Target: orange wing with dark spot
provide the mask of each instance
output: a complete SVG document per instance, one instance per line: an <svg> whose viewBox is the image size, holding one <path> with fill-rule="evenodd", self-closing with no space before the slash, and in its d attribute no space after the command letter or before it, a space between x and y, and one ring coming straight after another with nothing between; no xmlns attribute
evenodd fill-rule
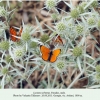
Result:
<svg viewBox="0 0 100 100"><path fill-rule="evenodd" d="M12 41L16 42L17 38L14 36L17 36L17 32L16 31L12 26L10 29L10 37Z"/></svg>
<svg viewBox="0 0 100 100"><path fill-rule="evenodd" d="M52 63L56 61L59 54L60 54L61 50L62 49L57 49L53 51L52 52L52 56L51 54L50 62L52 62Z"/></svg>
<svg viewBox="0 0 100 100"><path fill-rule="evenodd" d="M49 55L50 57L50 51L52 51L48 48L42 45L40 46L40 50L42 54L42 58L43 60L48 61Z"/></svg>

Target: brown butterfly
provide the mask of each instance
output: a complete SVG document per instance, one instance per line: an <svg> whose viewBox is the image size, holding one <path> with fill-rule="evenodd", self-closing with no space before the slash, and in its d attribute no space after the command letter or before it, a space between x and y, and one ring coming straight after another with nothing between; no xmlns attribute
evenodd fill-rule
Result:
<svg viewBox="0 0 100 100"><path fill-rule="evenodd" d="M53 37L53 42L57 44L62 44L63 46L63 41L61 37L59 36L61 35L56 34L54 38Z"/></svg>
<svg viewBox="0 0 100 100"><path fill-rule="evenodd" d="M21 27L17 35L17 31L12 27L10 27L10 32L9 30L10 34L10 39L15 42L18 42L20 39L15 36L21 37L22 32L23 28Z"/></svg>

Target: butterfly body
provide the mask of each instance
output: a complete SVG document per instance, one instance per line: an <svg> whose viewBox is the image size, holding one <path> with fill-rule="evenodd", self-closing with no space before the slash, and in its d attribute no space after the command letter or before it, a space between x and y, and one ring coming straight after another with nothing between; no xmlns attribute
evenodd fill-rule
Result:
<svg viewBox="0 0 100 100"><path fill-rule="evenodd" d="M61 49L51 50L48 48L42 45L40 46L40 50L42 54L42 58L44 61L48 61L53 63L54 62L58 59L57 58L61 51Z"/></svg>
<svg viewBox="0 0 100 100"><path fill-rule="evenodd" d="M52 58L53 53L51 50L48 57L48 61L51 61L51 56Z"/></svg>

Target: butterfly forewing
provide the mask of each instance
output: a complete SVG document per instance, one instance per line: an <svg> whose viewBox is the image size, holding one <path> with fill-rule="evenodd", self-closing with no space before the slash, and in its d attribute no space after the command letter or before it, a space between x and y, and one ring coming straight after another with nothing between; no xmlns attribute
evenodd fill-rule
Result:
<svg viewBox="0 0 100 100"><path fill-rule="evenodd" d="M40 46L40 50L42 54L42 59L46 61L48 61L48 59L50 55L50 49L42 45Z"/></svg>
<svg viewBox="0 0 100 100"><path fill-rule="evenodd" d="M61 49L57 49L53 51L52 52L52 56L51 54L50 62L54 62L58 59L57 58L61 51Z"/></svg>
<svg viewBox="0 0 100 100"><path fill-rule="evenodd" d="M58 56L60 54L61 50L62 49L57 49L53 51L53 55Z"/></svg>

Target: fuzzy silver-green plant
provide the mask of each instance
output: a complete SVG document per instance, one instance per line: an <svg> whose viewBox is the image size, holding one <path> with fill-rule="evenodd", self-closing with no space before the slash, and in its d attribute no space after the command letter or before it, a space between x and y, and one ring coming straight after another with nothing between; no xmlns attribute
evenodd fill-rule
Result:
<svg viewBox="0 0 100 100"><path fill-rule="evenodd" d="M65 65L64 62L59 62L58 61L57 66L61 71L63 69Z"/></svg>
<svg viewBox="0 0 100 100"><path fill-rule="evenodd" d="M4 29L0 29L0 36L2 36Z"/></svg>
<svg viewBox="0 0 100 100"><path fill-rule="evenodd" d="M62 32L66 30L66 25L62 22L60 22L56 24L56 29L60 32Z"/></svg>
<svg viewBox="0 0 100 100"><path fill-rule="evenodd" d="M60 85L57 79L59 73L60 76L61 74L61 78L63 78L63 74L65 75L66 73L61 73L67 71L67 67L73 67L76 69L74 70L79 70L81 71L78 76L81 76L81 72L83 74L85 70L88 75L88 76L95 75L94 77L99 82L100 85L100 69L99 65L94 64L94 60L91 55L87 55L87 45L85 45L86 41L83 39L87 39L87 38L90 34L90 30L95 26L99 31L100 25L100 20L99 22L100 17L93 8L97 7L97 2L89 0L83 1L76 7L72 5L71 0L70 1L70 3L63 0L63 3L65 3L65 5L69 6L71 10L71 12L67 12L62 9L61 9L57 8L57 3L61 2L61 0L46 0L45 3L45 7L43 8L47 8L49 11L48 13L50 14L52 19L55 20L52 22L54 22L52 26L53 28L45 24L47 26L48 30L52 31L50 35L42 33L46 31L43 29L42 28L39 21L35 17L36 21L36 27L33 27L33 25L25 25L23 21L22 20L22 25L23 29L20 41L17 42L7 41L6 36L3 31L9 27L9 23L8 23L11 17L11 16L8 15L13 13L11 13L6 11L5 8L0 7L2 8L0 10L4 10L7 12L1 11L0 13L4 16L5 14L6 21L5 19L4 23L0 21L0 27L1 25L0 33L1 43L0 41L1 56L0 61L5 63L1 63L0 66L2 76L0 82L3 84L0 84L1 88L5 88L6 86L5 87L6 83L7 85L10 89L13 84L13 79L17 77L20 78L20 79L19 83L23 82L21 80L28 79L32 73L33 73L39 69L42 73L47 72L47 79L45 82L46 85L41 87L42 88L55 88L55 84L57 88L69 88L73 87L74 83L80 78L76 76L75 81L74 81L66 87L61 81ZM43 56L43 51L41 55L40 52L40 48L41 42L43 42L42 44L46 46L47 45L46 43L50 44L50 48L52 44L53 45L55 46L54 50L52 49L51 48L52 54L49 51L48 56L48 60L50 60L50 57L57 57L57 62L56 60L53 64L47 61L43 61L42 58L47 52L45 51ZM62 42L63 40L64 45L57 43L59 44L53 43L53 39L54 40L56 36L55 35L61 36ZM52 81L51 77L50 68L51 66L56 72L53 81ZM30 36L32 36L39 31L42 35L41 37L37 39ZM58 57L55 51L57 49L61 49L60 55ZM10 68L4 68L4 67L6 63ZM58 13L58 9L62 11L63 13L64 14ZM16 69L20 67L22 69L23 67L23 71ZM95 70L97 71L95 73L94 71L94 67L96 66ZM94 81L95 85L98 85L98 83ZM7 50L7 51L3 53L3 50ZM40 86L43 83L39 82ZM29 79L30 86L31 85L32 87L31 83ZM33 66L30 68L31 63ZM13 67L13 65L14 64L14 66L18 66L17 67ZM37 84L37 88L40 88ZM50 43L48 41L51 39ZM55 19L56 20L58 21L56 23ZM39 66L43 66L43 68L41 67ZM5 76L7 77L3 77L3 75ZM77 58L77 59L74 58L78 57ZM14 62L13 63L9 63L12 62ZM9 83L10 83L12 84L8 84Z"/></svg>
<svg viewBox="0 0 100 100"><path fill-rule="evenodd" d="M98 28L100 28L100 19L97 23Z"/></svg>
<svg viewBox="0 0 100 100"><path fill-rule="evenodd" d="M84 27L81 25L77 25L76 27L76 31L79 35L80 34L84 31Z"/></svg>
<svg viewBox="0 0 100 100"><path fill-rule="evenodd" d="M6 10L4 9L5 8L0 6L0 16L6 16Z"/></svg>
<svg viewBox="0 0 100 100"><path fill-rule="evenodd" d="M17 58L21 58L24 54L23 49L19 49L21 48L17 49L14 51L15 58L16 57Z"/></svg>
<svg viewBox="0 0 100 100"><path fill-rule="evenodd" d="M38 45L36 42L32 41L30 44L30 48L36 48Z"/></svg>
<svg viewBox="0 0 100 100"><path fill-rule="evenodd" d="M8 68L4 67L1 69L1 72L3 75L8 74Z"/></svg>
<svg viewBox="0 0 100 100"><path fill-rule="evenodd" d="M15 42L16 46L22 46L23 45L23 41L21 40L17 42Z"/></svg>
<svg viewBox="0 0 100 100"><path fill-rule="evenodd" d="M93 17L89 17L91 18L88 18L87 23L88 21L88 25L93 26L91 25L95 25L95 19Z"/></svg>
<svg viewBox="0 0 100 100"><path fill-rule="evenodd" d="M5 59L9 64L9 62L13 62L13 60L10 55L7 55L5 58Z"/></svg>
<svg viewBox="0 0 100 100"><path fill-rule="evenodd" d="M26 42L30 41L31 36L30 35L28 32L26 32L21 35L22 40Z"/></svg>
<svg viewBox="0 0 100 100"><path fill-rule="evenodd" d="M6 78L6 82L8 83L12 82L13 79L12 76L8 75Z"/></svg>
<svg viewBox="0 0 100 100"><path fill-rule="evenodd" d="M22 52L25 54L27 51L25 45L22 49Z"/></svg>
<svg viewBox="0 0 100 100"><path fill-rule="evenodd" d="M100 73L100 65L97 65L95 69L97 73Z"/></svg>
<svg viewBox="0 0 100 100"><path fill-rule="evenodd" d="M80 5L84 8L87 4L88 3L83 1Z"/></svg>
<svg viewBox="0 0 100 100"><path fill-rule="evenodd" d="M84 13L85 11L83 7L84 6L79 5L78 8L77 8L80 14Z"/></svg>
<svg viewBox="0 0 100 100"><path fill-rule="evenodd" d="M49 10L54 9L56 5L57 5L56 0L46 0L45 4L47 9Z"/></svg>
<svg viewBox="0 0 100 100"><path fill-rule="evenodd" d="M73 50L73 55L77 57L82 55L82 48L80 47L75 47Z"/></svg>
<svg viewBox="0 0 100 100"><path fill-rule="evenodd" d="M51 17L53 20L57 20L58 18L58 14L57 13L53 13L52 15L51 13Z"/></svg>
<svg viewBox="0 0 100 100"><path fill-rule="evenodd" d="M49 38L50 37L46 34L42 35L40 39L43 43L47 41Z"/></svg>
<svg viewBox="0 0 100 100"><path fill-rule="evenodd" d="M97 81L99 81L100 83L100 73L96 73L95 77Z"/></svg>
<svg viewBox="0 0 100 100"><path fill-rule="evenodd" d="M96 0L94 0L91 5L92 7L96 8L98 5L98 1Z"/></svg>
<svg viewBox="0 0 100 100"><path fill-rule="evenodd" d="M72 18L78 18L79 14L79 12L76 8L70 11L72 12L70 14Z"/></svg>
<svg viewBox="0 0 100 100"><path fill-rule="evenodd" d="M0 44L0 48L3 50L8 50L10 45L9 46L9 42L7 41L2 41Z"/></svg>

